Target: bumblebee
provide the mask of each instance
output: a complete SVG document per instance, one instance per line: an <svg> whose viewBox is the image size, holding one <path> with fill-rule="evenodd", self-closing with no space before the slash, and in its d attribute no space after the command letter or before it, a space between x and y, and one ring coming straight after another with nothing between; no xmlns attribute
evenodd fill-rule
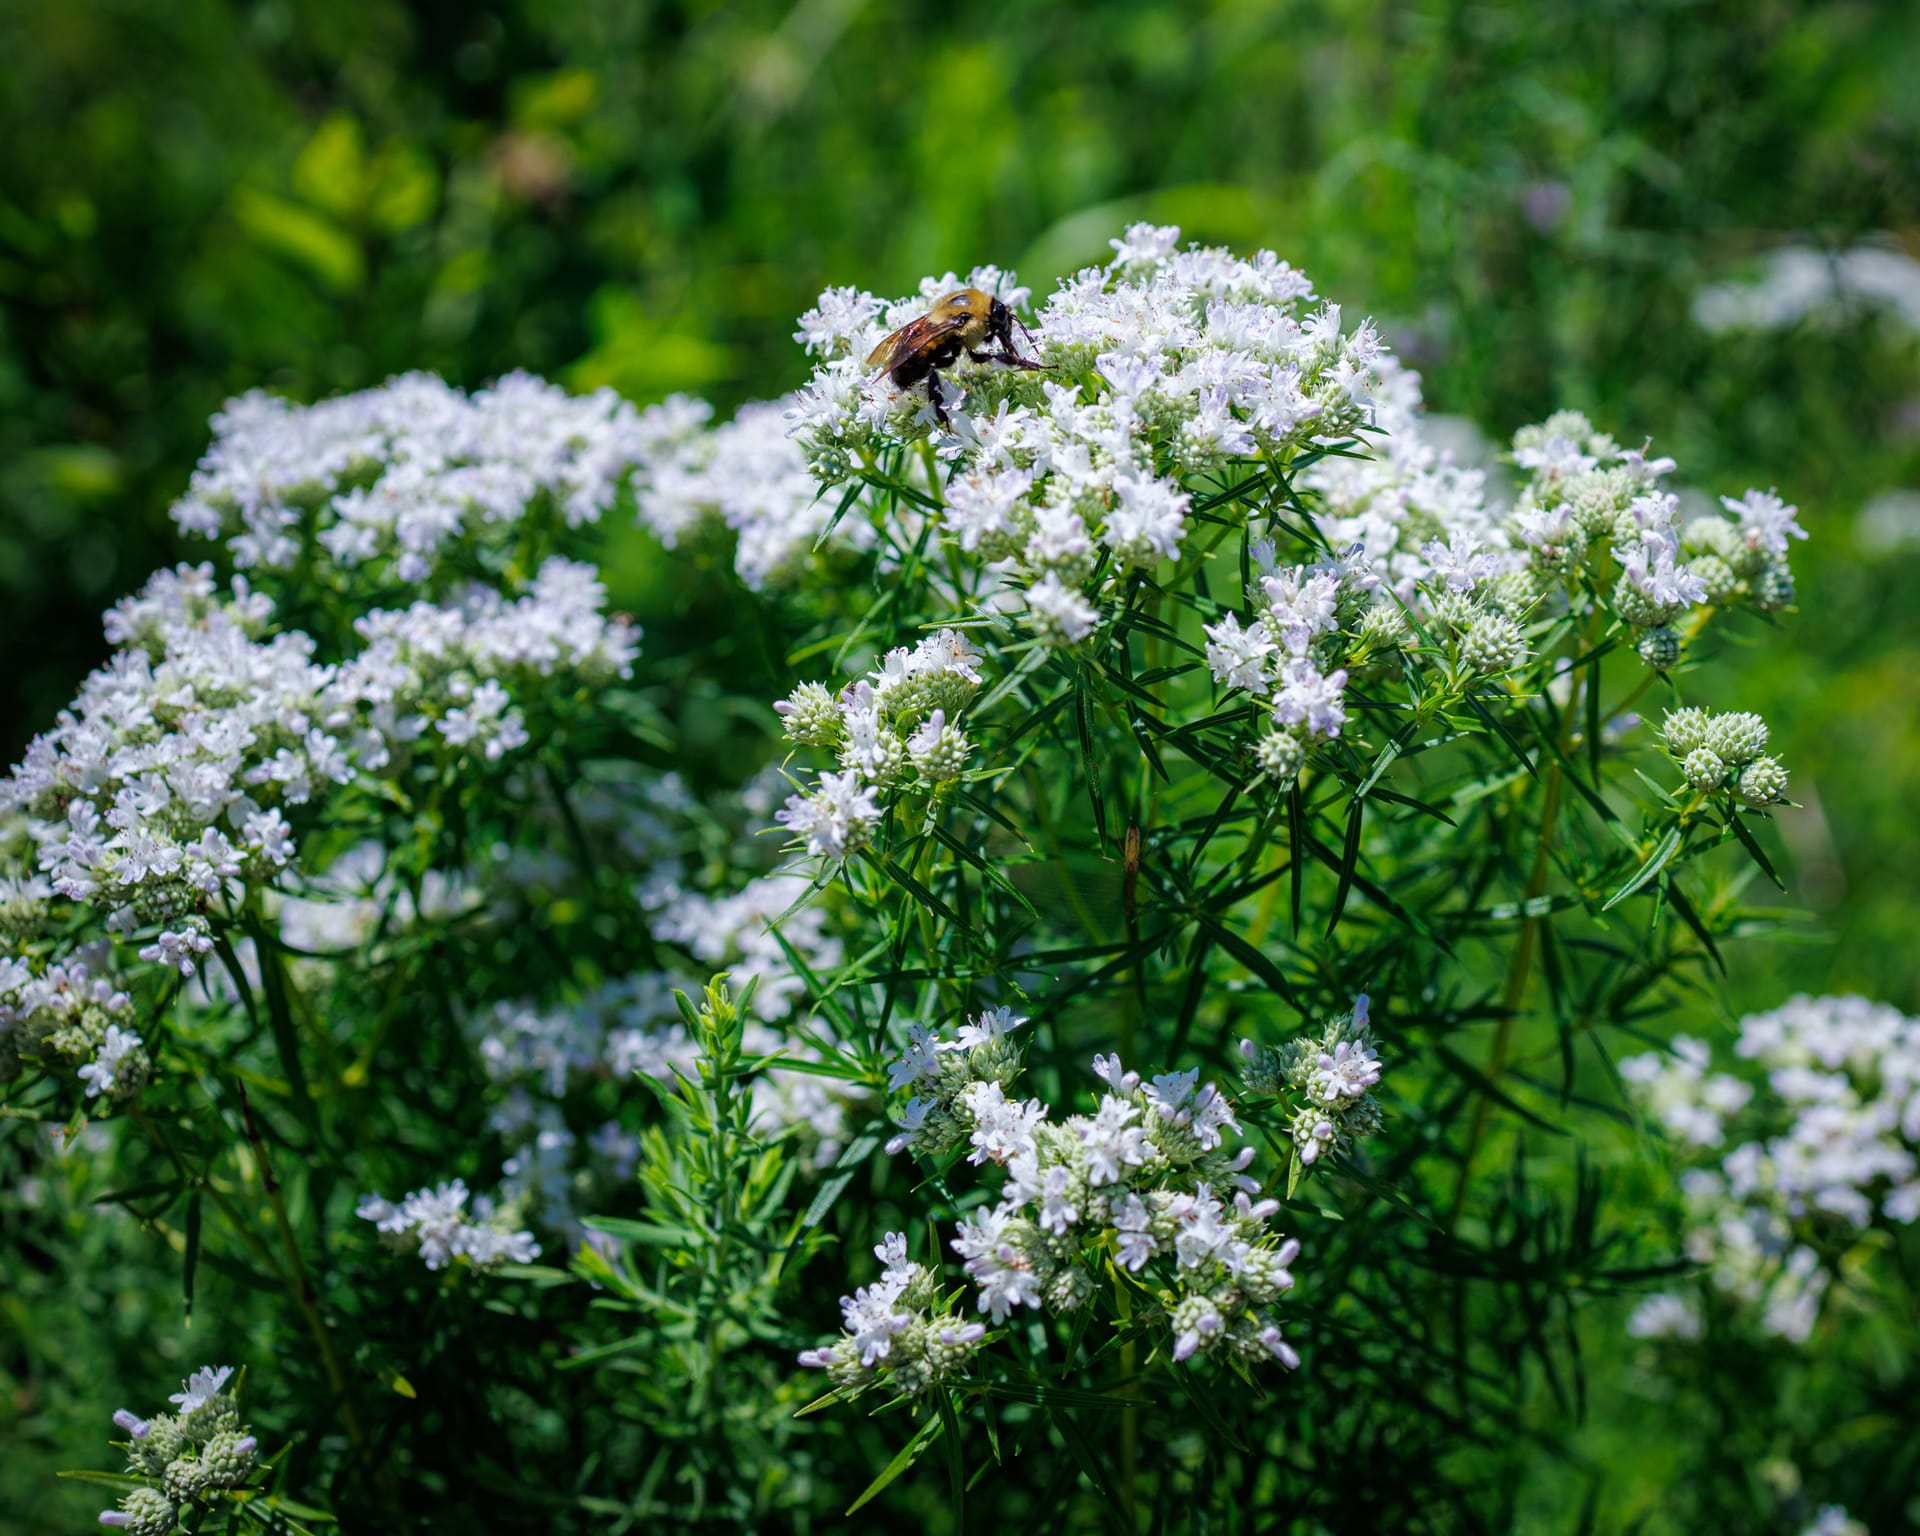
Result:
<svg viewBox="0 0 1920 1536"><path fill-rule="evenodd" d="M896 387L906 390L927 379L936 418L943 427L951 425L940 399L939 370L955 363L963 352L977 363L993 363L1029 370L1043 369L1045 365L1015 353L1011 332L1017 318L1003 301L971 287L945 296L930 310L885 338L869 355L866 363L888 376Z"/></svg>

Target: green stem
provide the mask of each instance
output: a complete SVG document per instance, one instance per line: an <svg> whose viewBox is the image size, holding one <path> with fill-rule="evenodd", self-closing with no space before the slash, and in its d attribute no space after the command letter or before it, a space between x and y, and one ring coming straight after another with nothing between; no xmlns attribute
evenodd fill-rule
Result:
<svg viewBox="0 0 1920 1536"><path fill-rule="evenodd" d="M1544 893L1551 866L1551 845L1563 796L1564 774L1560 765L1571 744L1572 723L1579 714L1577 692L1562 712L1555 760L1547 765L1544 775L1544 796L1529 877L1522 898L1522 923L1503 993L1503 1003L1485 1073L1489 1086L1497 1084L1507 1066L1515 1027L1526 995L1542 920L1531 908ZM1462 1156L1458 1182L1448 1222L1449 1231L1456 1227L1466 1200L1473 1164L1487 1131L1493 1100L1488 1093L1478 1095L1467 1144Z"/></svg>
<svg viewBox="0 0 1920 1536"><path fill-rule="evenodd" d="M357 1450L365 1451L367 1440L349 1395L348 1386L330 1331L320 1308L299 1249L281 1189L272 1169L265 1145L251 1112L243 1084L237 1084L245 1133L258 1166L286 1263L285 1275L292 1296L315 1341L324 1370L335 1397L342 1422Z"/></svg>

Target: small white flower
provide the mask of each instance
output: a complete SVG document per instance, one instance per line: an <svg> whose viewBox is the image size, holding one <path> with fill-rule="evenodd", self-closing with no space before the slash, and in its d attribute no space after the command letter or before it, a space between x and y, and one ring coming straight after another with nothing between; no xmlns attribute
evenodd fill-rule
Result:
<svg viewBox="0 0 1920 1536"><path fill-rule="evenodd" d="M1797 522L1797 507L1786 504L1776 492L1748 489L1741 498L1721 497L1722 503L1740 522L1742 537L1749 547L1762 549L1775 554L1785 554L1791 538L1806 539L1809 535Z"/></svg>
<svg viewBox="0 0 1920 1536"><path fill-rule="evenodd" d="M1025 592L1030 623L1039 634L1056 643L1072 645L1084 640L1093 632L1099 614L1079 591L1061 582L1056 574L1049 572Z"/></svg>
<svg viewBox="0 0 1920 1536"><path fill-rule="evenodd" d="M208 1367L197 1369L182 1384L182 1391L169 1397L182 1416L193 1413L220 1393L233 1374L233 1367Z"/></svg>
<svg viewBox="0 0 1920 1536"><path fill-rule="evenodd" d="M118 1025L109 1025L93 1060L81 1066L76 1074L87 1084L86 1097L91 1098L113 1091L118 1085L118 1069L127 1056L144 1043L138 1034L121 1029Z"/></svg>
<svg viewBox="0 0 1920 1536"><path fill-rule="evenodd" d="M1236 615L1228 612L1217 625L1204 626L1208 640L1206 658L1215 682L1226 687L1243 689L1259 694L1266 692L1268 679L1268 658L1278 650L1269 635L1264 621L1257 621L1250 627L1243 629Z"/></svg>
<svg viewBox="0 0 1920 1536"><path fill-rule="evenodd" d="M1024 1016L1016 1015L1010 1007L1002 1005L981 1013L958 1029L956 1041L940 1048L965 1051L989 1045L1028 1022Z"/></svg>

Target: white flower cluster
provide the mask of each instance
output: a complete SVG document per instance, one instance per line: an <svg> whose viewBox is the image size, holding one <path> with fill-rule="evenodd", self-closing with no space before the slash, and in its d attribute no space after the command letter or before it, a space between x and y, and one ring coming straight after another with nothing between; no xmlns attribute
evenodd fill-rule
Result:
<svg viewBox="0 0 1920 1536"><path fill-rule="evenodd" d="M1691 706L1666 714L1661 734L1668 753L1681 770L1689 788L1703 795L1728 794L1751 807L1762 808L1786 801L1789 772L1776 758L1763 754L1770 734L1764 720L1753 712L1717 712Z"/></svg>
<svg viewBox="0 0 1920 1536"><path fill-rule="evenodd" d="M141 1418L124 1408L113 1413L113 1423L126 1434L127 1476L138 1483L123 1496L118 1508L99 1515L100 1525L127 1530L130 1536L163 1536L192 1511L203 1510L221 1491L245 1488L258 1467L258 1440L240 1420L237 1400L226 1388L234 1373L231 1367L204 1367L193 1372L170 1399L176 1411Z"/></svg>
<svg viewBox="0 0 1920 1536"><path fill-rule="evenodd" d="M1719 282L1700 288L1691 306L1694 321L1707 332L1787 330L1806 321L1829 328L1857 321L1862 315L1885 314L1914 333L1920 333L1920 262L1899 249L1862 245L1836 251L1805 246L1785 246L1767 253L1759 273L1753 279Z"/></svg>
<svg viewBox="0 0 1920 1536"><path fill-rule="evenodd" d="M935 794L960 780L973 747L956 719L980 687L979 658L960 631L943 628L911 648L894 648L870 675L849 685L836 697L819 683L805 683L773 707L782 715L789 740L835 752L843 771L821 774L811 793L791 796L775 817L811 855L843 861L867 847L881 819L881 792L912 789Z"/></svg>
<svg viewBox="0 0 1920 1536"><path fill-rule="evenodd" d="M1031 292L995 266L976 268L963 279L953 272L923 280L916 294L891 302L852 287L826 289L815 308L802 315L794 339L822 359L809 383L793 396L787 410L790 435L797 441L808 469L822 486L841 483L889 445L924 436L936 419L935 402L926 394L898 391L865 362L880 341L933 307L941 297L967 286L979 290L1017 310L1025 307ZM951 370L955 379L980 380L983 371L963 356ZM951 409L961 403L961 394L951 386L941 402Z"/></svg>
<svg viewBox="0 0 1920 1536"><path fill-rule="evenodd" d="M840 497L823 497L787 424L792 399L744 404L730 421L709 427L711 410L706 404L679 395L642 413L650 432L650 454L634 479L638 519L670 549L694 530L716 521L736 533L735 570L744 584L756 592L814 572L813 549L832 523L829 543L838 550L857 553L873 546L876 531L863 510L850 509L835 523Z"/></svg>
<svg viewBox="0 0 1920 1536"><path fill-rule="evenodd" d="M604 594L590 567L550 559L518 599L476 585L451 602L369 613L356 622L366 648L339 666L320 665L308 635L274 629L274 603L238 576L223 594L207 564L161 572L107 614L106 636L123 649L84 683L77 699L0 786L0 812L23 812L46 879L44 894L103 906L112 932L144 935L139 958L191 975L214 946L213 928L241 886L267 887L292 864L297 850L287 812L314 804L361 772L395 772L428 741L446 753L494 760L529 741L526 720L507 687L544 694L560 679L588 685L628 674L636 645L632 628L600 613Z"/></svg>
<svg viewBox="0 0 1920 1536"><path fill-rule="evenodd" d="M1481 471L1462 468L1424 440L1417 377L1389 367L1372 424L1384 437L1367 457L1329 457L1307 468L1300 482L1315 498L1315 523L1332 548L1356 552L1397 599L1453 631L1453 646L1466 650L1469 625L1481 621L1472 649L1496 658L1519 649L1494 620L1518 622L1538 606L1584 605L1588 588L1608 591L1613 611L1631 627L1641 658L1662 671L1674 666L1685 635L1699 625L1698 604L1775 611L1791 604L1794 590L1786 556L1790 540L1805 537L1792 508L1768 491L1721 499L1729 516L1710 515L1679 524L1679 499L1662 486L1675 461L1621 446L1577 411L1562 411L1515 434L1513 458L1529 477L1511 509L1494 505Z"/></svg>
<svg viewBox="0 0 1920 1536"><path fill-rule="evenodd" d="M1525 553L1527 579L1541 592L1558 585L1573 593L1582 577L1597 586L1612 580L1611 603L1617 616L1631 626L1642 661L1660 671L1672 670L1684 641L1706 617L1693 611L1701 605L1773 612L1791 605L1795 591L1787 559L1789 539L1806 537L1793 509L1771 493L1749 490L1741 499L1721 498L1729 517L1713 514L1679 524L1679 498L1661 485L1676 466L1671 458L1650 459L1645 449L1624 449L1577 412L1562 412L1514 437L1515 461L1533 474L1508 523L1513 545Z"/></svg>
<svg viewBox="0 0 1920 1536"><path fill-rule="evenodd" d="M1459 464L1451 452L1430 443L1417 374L1383 358L1364 455L1329 455L1303 468L1298 478L1319 533L1332 550L1353 550L1378 575L1384 588L1410 607L1418 605L1422 586L1458 587L1459 577L1492 575L1509 543L1498 507L1491 501L1485 471Z"/></svg>
<svg viewBox="0 0 1920 1536"><path fill-rule="evenodd" d="M669 424L643 421L639 411L608 389L580 398L526 374L515 374L469 396L430 375L412 374L372 389L303 407L256 391L233 401L214 420L213 442L172 515L183 533L225 539L236 566L274 570L291 568L302 554L411 586L427 582L453 547L478 535L501 543L514 539L523 524L543 521L571 528L598 519L614 505L634 465L643 460Z"/></svg>
<svg viewBox="0 0 1920 1536"><path fill-rule="evenodd" d="M134 1029L132 999L100 973L103 945L36 972L25 958L0 957L0 1084L19 1076L27 1061L59 1060L77 1067L77 1077L86 1084L85 1098L120 1102L132 1097L149 1079L152 1065L141 1036Z"/></svg>
<svg viewBox="0 0 1920 1536"><path fill-rule="evenodd" d="M1344 693L1350 670L1397 645L1404 631L1398 607L1374 596L1381 583L1355 545L1344 558L1307 565L1276 567L1272 541L1260 540L1255 547L1262 574L1249 586L1248 599L1256 616L1246 624L1231 610L1205 629L1207 662L1216 685L1246 692L1263 703L1272 729L1256 737L1253 756L1261 774L1282 788L1292 783L1313 747L1338 737L1348 720ZM1502 672L1517 662L1524 649L1510 620L1496 616L1462 623L1463 648L1476 644L1489 623L1502 626L1498 655L1485 657L1480 671Z"/></svg>
<svg viewBox="0 0 1920 1536"><path fill-rule="evenodd" d="M1070 1311L1088 1302L1097 1285L1091 1258L1108 1253L1133 1277L1153 1269L1175 1361L1218 1351L1249 1361L1276 1360L1293 1369L1300 1359L1283 1338L1272 1308L1295 1281L1290 1269L1300 1250L1296 1240L1278 1241L1267 1224L1279 1209L1245 1173L1254 1148L1227 1155L1222 1136L1239 1128L1225 1097L1191 1071L1162 1074L1145 1084L1112 1056L1095 1058L1094 1071L1106 1084L1097 1112L1053 1123L1039 1101L1010 1102L997 1084L977 1084L961 1101L973 1117L970 1160L1004 1171L1002 1198L962 1221L952 1245L978 1288L978 1308L1000 1323L1018 1306Z"/></svg>
<svg viewBox="0 0 1920 1536"><path fill-rule="evenodd" d="M949 1041L923 1024L910 1025L907 1047L889 1067L889 1091L914 1090L900 1112L901 1130L887 1143L890 1155L914 1146L935 1155L965 1141L975 1129L975 1114L964 1101L978 1090L1009 1084L1020 1070L1020 1056L1008 1036L1028 1021L1005 1005L972 1016Z"/></svg>
<svg viewBox="0 0 1920 1536"><path fill-rule="evenodd" d="M1192 523L1192 499L1180 480L1245 459L1281 460L1303 444L1348 439L1367 421L1383 353L1370 324L1343 335L1338 305L1305 311L1313 287L1302 275L1268 251L1246 261L1218 248L1178 250L1178 230L1140 225L1118 240L1110 267L1086 269L1063 282L1032 324L1033 346L1052 377L961 359L950 371L942 404L950 422L941 451L954 464L940 517L960 551L1002 568L1024 590L1029 627L1053 644L1075 644L1094 631L1102 603L1118 595L1128 572L1178 556ZM876 342L961 283L952 273L923 284L919 296L889 304L854 290L829 290L797 337L825 358L792 413L796 435L816 475L829 486L933 429L936 403L870 374L864 360ZM1017 308L1027 294L991 267L974 272L967 282Z"/></svg>
<svg viewBox="0 0 1920 1536"><path fill-rule="evenodd" d="M419 923L448 921L480 904L482 893L465 873L428 869L419 875L416 889L389 870L386 849L372 840L353 845L332 859L323 871L290 870L292 890L273 893L267 908L276 918L282 942L306 965L308 956L321 961L352 955L380 935L390 939L408 932Z"/></svg>
<svg viewBox="0 0 1920 1536"><path fill-rule="evenodd" d="M1095 1256L1109 1254L1131 1277L1151 1273L1164 1282L1156 1297L1171 1333L1173 1360L1222 1349L1240 1358L1299 1364L1270 1309L1291 1284L1297 1241L1278 1242L1266 1224L1279 1209L1245 1173L1254 1149L1227 1154L1223 1138L1239 1129L1227 1098L1193 1071L1165 1073L1144 1084L1114 1056L1095 1057L1092 1070L1105 1086L1097 1111L1054 1122L1042 1101L1009 1098L1005 1088L1020 1066L1006 1035L1025 1021L1003 1008L976 1017L949 1042L918 1026L889 1076L893 1088L914 1088L891 1152L911 1146L935 1153L965 1144L968 1161L1002 1175L1000 1199L962 1220L952 1245L978 1289L977 1308L1000 1324L1019 1306L1071 1312L1095 1294Z"/></svg>
<svg viewBox="0 0 1920 1536"><path fill-rule="evenodd" d="M1350 1150L1355 1141L1377 1133L1383 1120L1374 1093L1384 1071L1370 1027L1368 995L1361 994L1350 1013L1333 1016L1318 1035L1298 1037L1276 1048L1243 1039L1240 1050L1247 1063L1242 1078L1252 1091L1277 1098L1296 1096L1289 1129L1295 1151L1290 1190L1304 1173L1329 1153Z"/></svg>
<svg viewBox="0 0 1920 1536"><path fill-rule="evenodd" d="M459 1258L481 1270L508 1263L529 1264L542 1252L531 1232L513 1229L513 1221L484 1196L474 1201L472 1215L468 1215L469 1192L463 1180L457 1179L407 1194L397 1205L375 1194L362 1198L355 1214L373 1223L396 1250L417 1252L430 1270L440 1270Z"/></svg>
<svg viewBox="0 0 1920 1536"><path fill-rule="evenodd" d="M800 1364L827 1371L835 1388L854 1394L883 1379L897 1391L912 1395L939 1384L963 1370L985 1337L986 1325L959 1320L941 1300L937 1274L908 1258L905 1234L891 1233L873 1250L884 1266L880 1280L841 1299L845 1332L828 1346L801 1352Z"/></svg>
<svg viewBox="0 0 1920 1536"><path fill-rule="evenodd" d="M510 599L494 588L473 584L446 603L417 602L402 610L375 610L354 621L366 648L342 666L323 697L332 721L353 723L354 760L370 773L383 771L427 741L456 755L473 754L493 763L531 739L515 695L537 695L556 679L591 687L630 676L639 636L631 624L603 613L605 593L593 567L554 556L542 564L526 594Z"/></svg>
<svg viewBox="0 0 1920 1536"><path fill-rule="evenodd" d="M120 602L107 616L107 637L124 648L87 680L56 726L30 743L23 761L0 787L0 810L25 812L43 872L58 895L105 906L117 930L159 929L144 958L191 971L196 957L211 947L204 914L233 881L266 882L293 857L293 840L283 809L302 805L353 775L346 747L331 724L325 696L333 671L314 662L312 640L296 632L269 634L274 604L236 577L228 597L217 589L210 566L184 566L155 574L139 595Z"/></svg>
<svg viewBox="0 0 1920 1536"><path fill-rule="evenodd" d="M1680 1037L1671 1056L1650 1053L1621 1062L1621 1074L1660 1123L1694 1147L1716 1150L1726 1144L1732 1118L1750 1110L1767 1116L1774 1133L1743 1141L1713 1166L1691 1168L1681 1178L1689 1209L1688 1254L1707 1268L1715 1288L1759 1309L1762 1329L1798 1343L1809 1337L1831 1277L1811 1239L1865 1229L1877 1218L1908 1225L1920 1217L1920 1021L1859 997L1795 998L1779 1009L1743 1019L1735 1051L1765 1070L1768 1094L1757 1099L1748 1083L1709 1071L1710 1054L1702 1042ZM1699 1331L1681 1303L1648 1302L1635 1314L1634 1331L1646 1337L1692 1337Z"/></svg>

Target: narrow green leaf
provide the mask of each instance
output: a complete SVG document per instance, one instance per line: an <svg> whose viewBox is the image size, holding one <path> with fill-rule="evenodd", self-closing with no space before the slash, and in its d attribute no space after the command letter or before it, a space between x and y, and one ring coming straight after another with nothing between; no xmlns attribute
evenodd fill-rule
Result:
<svg viewBox="0 0 1920 1536"><path fill-rule="evenodd" d="M1243 938L1227 929L1209 916L1203 916L1199 921L1216 943L1295 1007L1301 1006L1291 983L1274 963Z"/></svg>
<svg viewBox="0 0 1920 1536"><path fill-rule="evenodd" d="M1358 796L1351 802L1335 897L1325 932L1330 936L1340 920L1354 880L1361 839L1365 799Z"/></svg>
<svg viewBox="0 0 1920 1536"><path fill-rule="evenodd" d="M961 932L972 938L979 937L972 926L920 881L892 858L885 858L882 864L888 875L906 887L914 896Z"/></svg>
<svg viewBox="0 0 1920 1536"><path fill-rule="evenodd" d="M965 1530L965 1494L967 1483L961 1452L959 1420L950 1396L943 1390L933 1394L934 1405L941 1421L943 1433L942 1437L948 1466L953 1513L956 1529Z"/></svg>
<svg viewBox="0 0 1920 1536"><path fill-rule="evenodd" d="M109 1473L87 1470L62 1470L55 1473L59 1478L98 1485L123 1492L146 1485L140 1480L130 1475Z"/></svg>
<svg viewBox="0 0 1920 1536"><path fill-rule="evenodd" d="M1304 872L1303 850L1305 843L1303 798L1296 780L1288 795L1290 901L1292 930L1297 939L1301 925Z"/></svg>
<svg viewBox="0 0 1920 1536"><path fill-rule="evenodd" d="M1684 839L1680 828L1674 827L1669 829L1633 876L1603 904L1601 911L1609 911L1640 889L1666 866L1682 846Z"/></svg>
<svg viewBox="0 0 1920 1536"><path fill-rule="evenodd" d="M1738 812L1730 810L1728 814L1728 823L1758 866L1782 892L1788 889Z"/></svg>
<svg viewBox="0 0 1920 1536"><path fill-rule="evenodd" d="M1100 778L1094 754L1092 709L1091 697L1083 682L1075 681L1075 715L1083 766L1100 844L1104 850L1110 843L1106 811L1100 785Z"/></svg>
<svg viewBox="0 0 1920 1536"><path fill-rule="evenodd" d="M605 1217L587 1217L582 1224L594 1231L645 1246L692 1247L701 1241L701 1235L690 1227L650 1223L625 1218Z"/></svg>
<svg viewBox="0 0 1920 1536"><path fill-rule="evenodd" d="M802 1418L819 1412L845 1401L839 1389L832 1389L821 1396L813 1400L796 1411L793 1417Z"/></svg>
<svg viewBox="0 0 1920 1536"><path fill-rule="evenodd" d="M1676 912L1700 941L1710 957L1723 976L1727 974L1726 964L1712 936L1691 901L1681 889L1675 876L1669 875L1665 882L1668 900Z"/></svg>
<svg viewBox="0 0 1920 1536"><path fill-rule="evenodd" d="M832 517L817 536L813 549L817 552L828 540L839 523L856 500L864 487L861 481L855 480L849 486Z"/></svg>
<svg viewBox="0 0 1920 1536"><path fill-rule="evenodd" d="M862 1165L881 1142L877 1133L868 1133L857 1138L844 1150L836 1163L834 1172L823 1181L800 1221L798 1231L810 1230L823 1220Z"/></svg>
<svg viewBox="0 0 1920 1536"><path fill-rule="evenodd" d="M1482 721L1503 740L1531 776L1538 777L1538 771L1526 750L1503 722L1490 712L1476 695L1466 694L1462 699Z"/></svg>
<svg viewBox="0 0 1920 1536"><path fill-rule="evenodd" d="M900 1450L888 1465L867 1487L847 1510L846 1514L850 1516L866 1505L908 1469L944 1427L938 1416L929 1419Z"/></svg>

